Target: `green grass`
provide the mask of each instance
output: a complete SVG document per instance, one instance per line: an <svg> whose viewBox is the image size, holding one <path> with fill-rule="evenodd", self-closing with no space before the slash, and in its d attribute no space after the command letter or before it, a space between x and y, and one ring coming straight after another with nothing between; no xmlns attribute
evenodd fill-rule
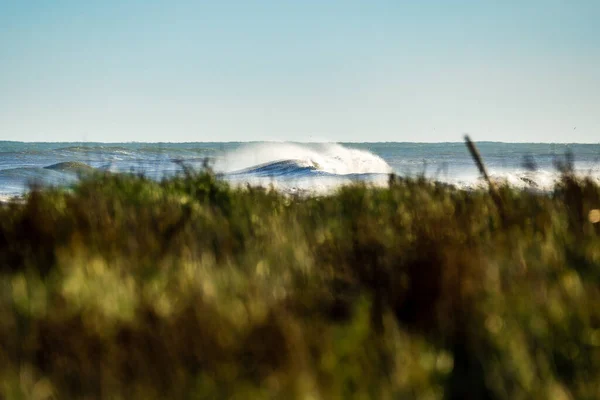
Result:
<svg viewBox="0 0 600 400"><path fill-rule="evenodd" d="M295 198L258 188L230 188L210 173L192 174L159 182L127 175L87 177L70 190L34 189L23 203L0 205L0 396L8 399L251 398L314 399L379 398L594 399L600 396L600 227L587 219L589 211L600 208L600 186L566 174L551 194L533 194L500 186L498 193L505 213L500 218L496 204L487 192L459 190L420 179L390 179L389 188L346 187L331 196Z"/></svg>

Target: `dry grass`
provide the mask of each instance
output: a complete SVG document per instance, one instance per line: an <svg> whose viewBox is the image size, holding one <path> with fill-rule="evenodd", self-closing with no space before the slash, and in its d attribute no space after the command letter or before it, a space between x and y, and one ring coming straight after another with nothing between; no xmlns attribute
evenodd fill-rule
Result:
<svg viewBox="0 0 600 400"><path fill-rule="evenodd" d="M421 180L390 179L389 188L346 187L330 197L292 198L265 189L232 189L209 173L189 174L159 183L133 176L92 176L68 190L34 190L23 204L0 205L0 393L6 398L393 398L590 399L600 397L600 228L589 219L600 206L600 189L595 183L566 174L553 193L542 196L499 186L497 194L504 210L500 219L496 201L486 191L463 191Z"/></svg>

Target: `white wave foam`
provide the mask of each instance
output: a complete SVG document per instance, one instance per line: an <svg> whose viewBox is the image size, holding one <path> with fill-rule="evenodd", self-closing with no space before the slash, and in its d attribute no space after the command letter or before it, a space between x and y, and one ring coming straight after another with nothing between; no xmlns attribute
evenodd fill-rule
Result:
<svg viewBox="0 0 600 400"><path fill-rule="evenodd" d="M16 194L0 194L0 203L8 203L17 202L22 200L22 196L21 198L20 195L15 193Z"/></svg>
<svg viewBox="0 0 600 400"><path fill-rule="evenodd" d="M545 192L549 192L553 190L562 177L561 173L557 171L544 170L530 171L517 169L510 171L489 171L491 181L501 184L508 184L511 188ZM477 189L487 187L487 183L478 175L466 177L456 177L441 181L453 184L460 188L469 189ZM580 178L591 178L600 184L600 174L595 174L587 171L575 171L575 175Z"/></svg>
<svg viewBox="0 0 600 400"><path fill-rule="evenodd" d="M260 143L246 145L234 151L227 153L221 158L217 159L214 167L216 171L227 173L241 170L267 163L288 160L298 161L301 165L314 167L320 171L338 175L373 173L389 173L393 170L381 157L364 150L348 148L338 144L329 143L309 144L281 143Z"/></svg>

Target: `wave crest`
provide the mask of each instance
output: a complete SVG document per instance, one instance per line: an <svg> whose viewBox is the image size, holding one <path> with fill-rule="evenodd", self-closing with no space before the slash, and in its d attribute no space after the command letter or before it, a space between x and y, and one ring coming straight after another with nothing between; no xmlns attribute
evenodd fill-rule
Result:
<svg viewBox="0 0 600 400"><path fill-rule="evenodd" d="M215 162L215 169L220 172L238 174L245 173L266 176L280 176L304 174L320 174L339 175L362 174L387 174L392 172L392 168L380 157L366 150L348 148L338 144L305 144L283 143L262 143L246 145L226 154Z"/></svg>

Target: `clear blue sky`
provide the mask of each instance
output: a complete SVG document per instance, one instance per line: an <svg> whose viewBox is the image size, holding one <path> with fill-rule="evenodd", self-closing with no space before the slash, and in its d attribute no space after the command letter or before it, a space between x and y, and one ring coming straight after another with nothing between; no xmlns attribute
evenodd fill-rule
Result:
<svg viewBox="0 0 600 400"><path fill-rule="evenodd" d="M332 0L140 1L0 0L0 140L92 141L330 140L335 141L459 141L466 131L479 140L600 142L600 0L469 1L465 0L373 1Z"/></svg>

